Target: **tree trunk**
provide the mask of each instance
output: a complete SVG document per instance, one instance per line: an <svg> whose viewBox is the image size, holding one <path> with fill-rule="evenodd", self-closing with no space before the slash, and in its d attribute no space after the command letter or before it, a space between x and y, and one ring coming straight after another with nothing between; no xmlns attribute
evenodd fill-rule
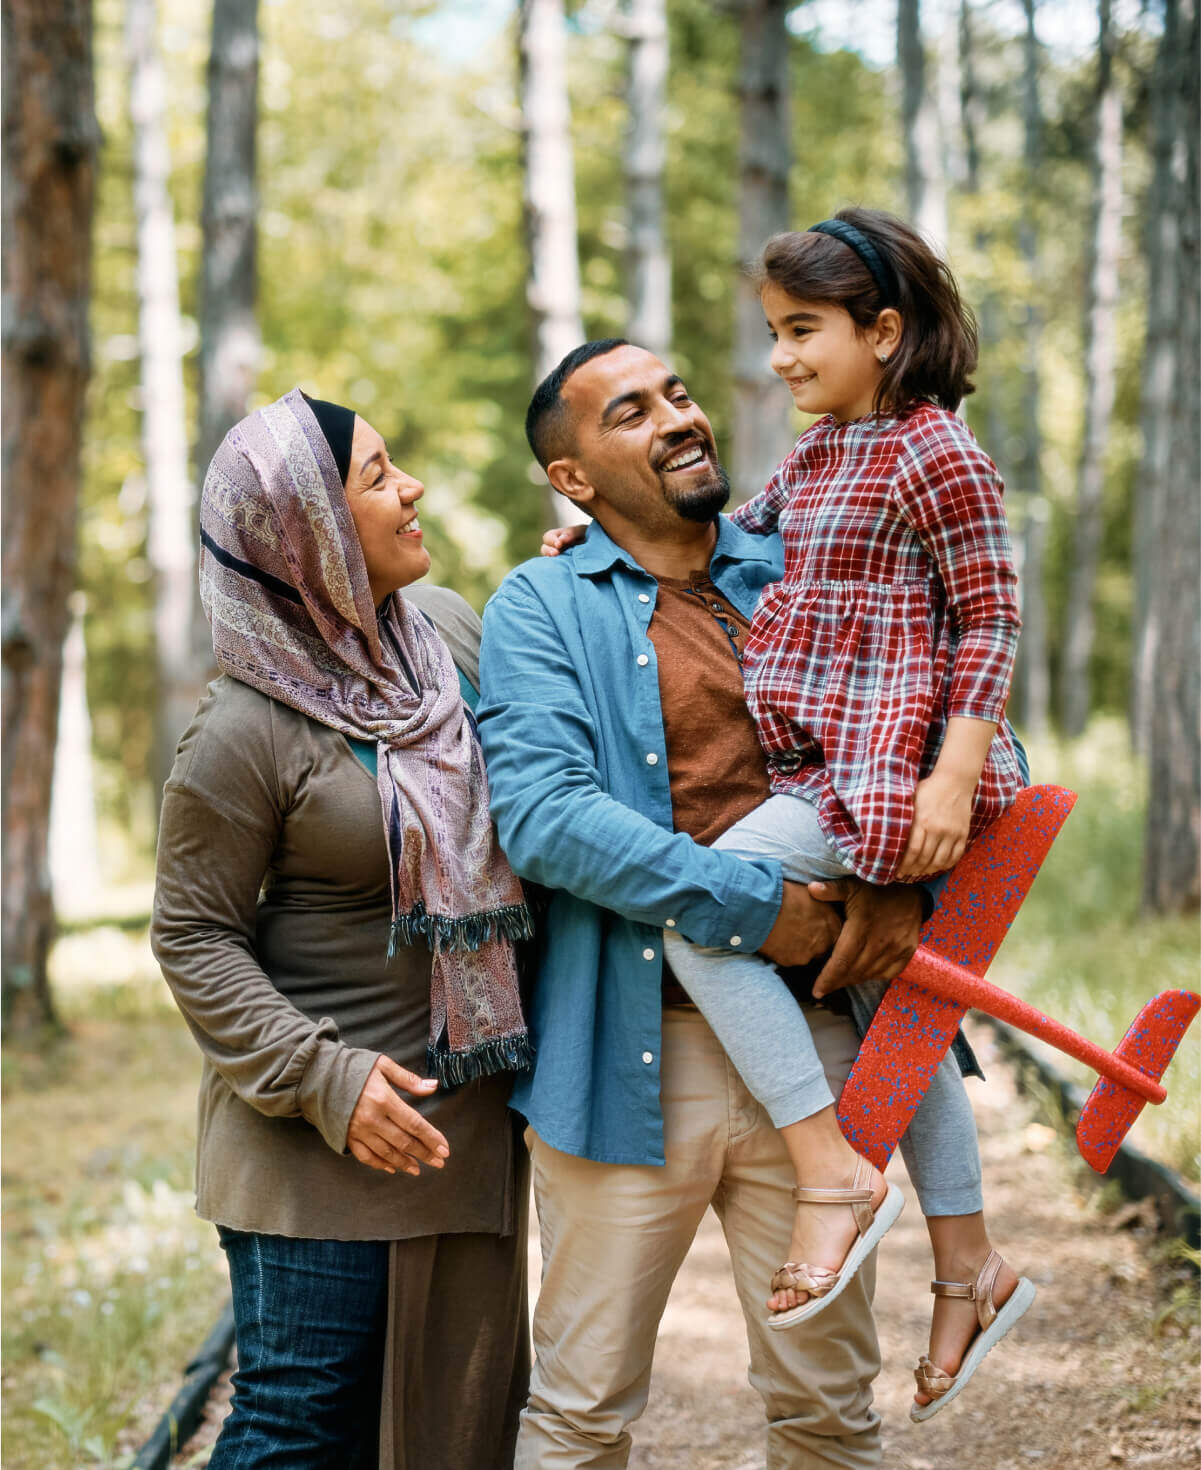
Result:
<svg viewBox="0 0 1201 1470"><path fill-rule="evenodd" d="M988 121L976 70L976 45L970 0L962 0L959 16L958 56L959 66L959 116L962 141L965 195L978 196L981 189L981 157L980 140ZM1005 447L1007 437L1000 388L993 386L987 393L986 449L998 465L1004 479L1007 474ZM982 290L979 314L980 359L987 364L1000 340L999 307L995 291L988 285ZM973 239L974 248L980 258L986 258L990 242L990 231L978 222Z"/></svg>
<svg viewBox="0 0 1201 1470"><path fill-rule="evenodd" d="M156 0L126 0L126 42L133 141L142 404L142 433L149 502L148 556L154 574L157 704L152 776L157 799L169 774L177 740L190 721L208 673L208 660L194 644L193 630L197 621L195 500L189 472L173 205L169 189L170 165L165 115L167 82L156 39Z"/></svg>
<svg viewBox="0 0 1201 1470"><path fill-rule="evenodd" d="M214 0L208 80L200 321L200 378L197 465L201 478L227 430L245 416L257 373L260 340L256 318L256 141L258 58L257 0Z"/></svg>
<svg viewBox="0 0 1201 1470"><path fill-rule="evenodd" d="M744 265L754 260L769 236L790 228L789 175L792 158L789 97L790 36L785 22L790 6L785 0L741 0L739 8L741 29L739 191L739 259ZM789 394L769 366L770 348L758 294L745 275L740 274L736 292L734 380L735 394L731 466L735 501L743 501L758 493L796 438Z"/></svg>
<svg viewBox="0 0 1201 1470"><path fill-rule="evenodd" d="M663 211L665 153L664 111L668 62L668 31L665 0L628 0L626 30L629 39L628 132L626 155L626 183L630 225L628 338L666 361L671 347L671 263L664 232Z"/></svg>
<svg viewBox="0 0 1201 1470"><path fill-rule="evenodd" d="M926 57L921 33L919 0L897 0L897 51L902 83L902 117L906 165L906 188L909 214L912 221L941 251L945 251L947 235L947 206L936 97L927 84Z"/></svg>
<svg viewBox="0 0 1201 1470"><path fill-rule="evenodd" d="M1143 445L1137 494L1134 498L1134 622L1132 648L1130 723L1133 746L1142 755L1148 754L1157 630L1152 615L1152 591L1157 578L1154 556L1161 537L1159 525L1170 467L1173 407L1176 401L1177 312L1179 301L1180 222L1175 211L1186 155L1183 143L1178 71L1181 16L1179 0L1165 0L1162 37L1150 86L1152 174L1148 190L1145 239L1148 276L1147 322L1142 377L1140 424Z"/></svg>
<svg viewBox="0 0 1201 1470"><path fill-rule="evenodd" d="M2 995L4 1019L11 1034L29 1033L55 1020L46 971L53 919L48 863L48 831L63 655L74 576L81 437L89 362L88 314L91 242L98 134L93 99L92 18L90 0L3 0L3 450L3 741L2 745L3 913Z"/></svg>
<svg viewBox="0 0 1201 1470"><path fill-rule="evenodd" d="M581 316L574 172L566 66L566 39L563 0L522 0L519 9L519 52L524 172L524 211L529 263L526 291L532 326L535 382L540 382L566 354L585 340ZM588 519L574 504L547 487L548 525L579 524Z"/></svg>
<svg viewBox="0 0 1201 1470"><path fill-rule="evenodd" d="M1024 0L1025 19L1023 113L1025 184L1019 233L1019 245L1032 298L1027 302L1021 405L1021 449L1015 467L1014 501L1020 541L1019 551L1023 628L1015 680L1019 715L1028 733L1037 736L1046 729L1051 704L1044 574L1049 508L1041 489L1040 384L1038 379L1043 317L1037 299L1041 278L1039 243L1034 199L1041 162L1043 125L1039 83L1040 49L1035 26L1035 0Z"/></svg>
<svg viewBox="0 0 1201 1470"><path fill-rule="evenodd" d="M1196 909L1201 903L1201 583L1198 578L1197 548L1201 541L1201 421L1196 408L1201 399L1201 180L1198 157L1201 134L1201 97L1196 59L1201 38L1196 0L1168 0L1163 39L1165 54L1164 80L1174 101L1175 139L1168 157L1169 175L1159 192L1160 206L1175 213L1176 233L1172 274L1175 370L1168 433L1151 556L1154 569L1148 617L1153 630L1149 723L1149 795L1143 895L1146 908L1162 913Z"/></svg>
<svg viewBox="0 0 1201 1470"><path fill-rule="evenodd" d="M94 793L91 727L86 685L86 654L83 593L71 596L72 614L70 629L65 641L58 731L55 753L49 835L49 863L55 912L63 917L94 913L100 889L100 869Z"/></svg>
<svg viewBox="0 0 1201 1470"><path fill-rule="evenodd" d="M1078 475L1074 552L1069 583L1061 690L1061 721L1065 735L1076 737L1085 729L1091 706L1090 664L1094 635L1094 597L1103 524L1103 496L1106 452L1115 391L1118 278L1122 205L1121 164L1122 102L1114 74L1111 0L1100 0L1097 99L1093 163L1092 240L1085 324L1085 419Z"/></svg>

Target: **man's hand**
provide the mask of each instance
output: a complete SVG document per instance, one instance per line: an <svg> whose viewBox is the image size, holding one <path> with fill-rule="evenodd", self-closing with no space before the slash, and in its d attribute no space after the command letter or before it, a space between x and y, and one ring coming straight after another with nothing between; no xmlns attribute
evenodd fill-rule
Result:
<svg viewBox="0 0 1201 1470"><path fill-rule="evenodd" d="M377 1058L360 1095L348 1124L347 1143L351 1154L363 1164L390 1174L399 1171L418 1176L421 1163L440 1169L450 1151L445 1137L397 1095L397 1088L415 1095L430 1095L437 1087L437 1079L421 1079L382 1053Z"/></svg>
<svg viewBox="0 0 1201 1470"><path fill-rule="evenodd" d="M761 948L761 953L774 963L785 966L802 965L830 951L838 938L842 920L832 904L842 894L835 894L827 901L824 895L811 896L805 885L786 881L783 885L783 897L778 917ZM826 884L821 887L838 888L842 884Z"/></svg>
<svg viewBox="0 0 1201 1470"><path fill-rule="evenodd" d="M921 891L903 883L878 888L852 879L808 884L810 895L825 903L843 902L846 916L832 954L812 985L815 1001L843 987L868 980L891 980L904 969L917 948L922 919Z"/></svg>

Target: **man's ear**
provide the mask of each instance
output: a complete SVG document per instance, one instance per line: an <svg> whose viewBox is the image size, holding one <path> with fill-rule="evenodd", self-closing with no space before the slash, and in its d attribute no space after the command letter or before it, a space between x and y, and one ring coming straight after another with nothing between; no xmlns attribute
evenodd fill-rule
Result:
<svg viewBox="0 0 1201 1470"><path fill-rule="evenodd" d="M554 490L569 500L581 506L585 506L595 498L595 490L576 460L569 458L563 458L552 461L547 467L546 472L549 481Z"/></svg>

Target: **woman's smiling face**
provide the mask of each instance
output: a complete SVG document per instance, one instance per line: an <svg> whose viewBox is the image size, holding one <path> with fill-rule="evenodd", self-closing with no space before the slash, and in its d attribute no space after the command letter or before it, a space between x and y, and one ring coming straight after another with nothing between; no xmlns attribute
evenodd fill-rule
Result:
<svg viewBox="0 0 1201 1470"><path fill-rule="evenodd" d="M355 416L350 468L346 484L347 501L361 546L374 604L378 607L394 590L416 581L428 571L430 563L417 517L417 502L424 493L424 484L392 465L383 438L363 418Z"/></svg>

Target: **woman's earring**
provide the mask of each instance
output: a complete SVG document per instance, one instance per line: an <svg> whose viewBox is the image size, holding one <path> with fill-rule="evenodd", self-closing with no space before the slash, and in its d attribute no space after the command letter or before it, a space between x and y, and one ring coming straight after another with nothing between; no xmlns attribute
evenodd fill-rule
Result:
<svg viewBox="0 0 1201 1470"><path fill-rule="evenodd" d="M881 365L886 365L889 359L887 354L878 354L878 360Z"/></svg>

